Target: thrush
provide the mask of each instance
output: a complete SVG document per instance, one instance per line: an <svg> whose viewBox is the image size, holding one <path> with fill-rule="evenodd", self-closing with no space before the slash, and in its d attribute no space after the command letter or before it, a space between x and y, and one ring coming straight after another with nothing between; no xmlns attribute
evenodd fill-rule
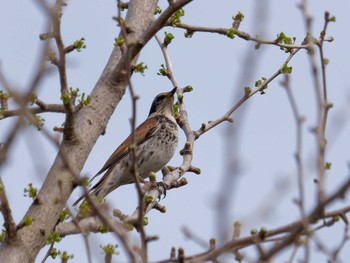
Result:
<svg viewBox="0 0 350 263"><path fill-rule="evenodd" d="M158 94L153 101L147 119L135 129L134 134L137 157L135 161L139 175L144 179L148 177L151 172L157 172L163 168L170 160L173 156L177 147L178 141L178 130L173 110L174 96L176 88L170 91ZM97 197L97 200L102 200L111 192L122 185L129 184L134 182L134 176L130 169L133 164L133 159L130 147L132 143L132 134L130 134L116 150L112 154L103 166L91 180L104 173L103 177L88 191L89 195ZM78 204L81 200L87 198L83 194L73 205Z"/></svg>

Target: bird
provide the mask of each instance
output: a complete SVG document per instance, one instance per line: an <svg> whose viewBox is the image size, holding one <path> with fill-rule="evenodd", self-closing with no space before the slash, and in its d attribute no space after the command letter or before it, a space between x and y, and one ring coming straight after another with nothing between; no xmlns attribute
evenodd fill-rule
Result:
<svg viewBox="0 0 350 263"><path fill-rule="evenodd" d="M137 155L136 162L137 170L140 176L144 179L148 177L151 172L155 173L162 169L172 158L176 150L178 142L178 130L173 108L174 100L174 96L176 87L169 92L164 92L157 95L153 101L148 116L144 122L135 129L134 134ZM111 192L122 185L134 183L134 177L130 169L132 165L132 154L130 148L132 141L133 134L130 134L112 154L103 166L91 180L104 173L102 177L92 188L88 190L88 194L98 200L102 200ZM73 206L77 205L81 201L86 198L86 194L75 201Z"/></svg>

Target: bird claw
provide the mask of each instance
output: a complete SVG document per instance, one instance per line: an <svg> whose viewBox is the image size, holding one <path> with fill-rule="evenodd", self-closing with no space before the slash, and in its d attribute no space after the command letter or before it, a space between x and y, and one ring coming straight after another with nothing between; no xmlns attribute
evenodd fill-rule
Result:
<svg viewBox="0 0 350 263"><path fill-rule="evenodd" d="M157 182L157 189L159 193L158 201L160 201L162 195L164 195L163 200L166 196L167 192L167 185L162 182Z"/></svg>

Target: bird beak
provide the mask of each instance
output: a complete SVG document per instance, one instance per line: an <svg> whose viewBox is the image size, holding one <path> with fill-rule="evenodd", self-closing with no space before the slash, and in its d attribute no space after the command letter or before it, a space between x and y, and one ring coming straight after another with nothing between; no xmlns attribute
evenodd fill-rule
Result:
<svg viewBox="0 0 350 263"><path fill-rule="evenodd" d="M175 96L173 95L176 93L177 87L173 88L168 94L169 97Z"/></svg>

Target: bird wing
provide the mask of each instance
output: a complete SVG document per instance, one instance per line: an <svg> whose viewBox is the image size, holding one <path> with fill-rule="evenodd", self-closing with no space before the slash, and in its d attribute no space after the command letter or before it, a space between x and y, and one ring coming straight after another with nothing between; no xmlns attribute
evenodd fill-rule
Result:
<svg viewBox="0 0 350 263"><path fill-rule="evenodd" d="M132 140L132 134L130 134L124 141L112 154L101 169L99 171L91 180L91 181L97 176L101 174L116 164L125 156L130 152L130 147ZM135 141L136 145L139 145L152 136L153 136L158 126L158 118L154 117L147 119L135 129Z"/></svg>

